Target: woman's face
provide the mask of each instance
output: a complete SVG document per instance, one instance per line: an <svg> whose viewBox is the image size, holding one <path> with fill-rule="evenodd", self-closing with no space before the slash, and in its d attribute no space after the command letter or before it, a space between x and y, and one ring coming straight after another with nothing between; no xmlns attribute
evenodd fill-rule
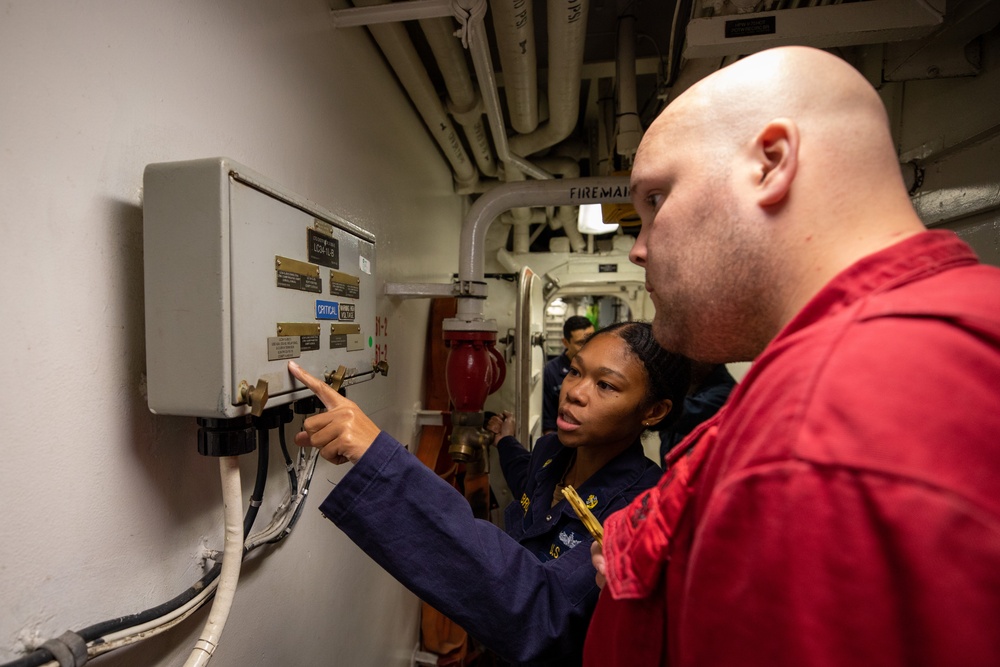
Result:
<svg viewBox="0 0 1000 667"><path fill-rule="evenodd" d="M570 369L562 384L557 421L559 439L563 445L573 448L592 445L631 444L643 429L642 423L647 411L643 405L646 395L648 382L643 364L632 355L625 341L613 334L598 335L590 340L572 359Z"/></svg>

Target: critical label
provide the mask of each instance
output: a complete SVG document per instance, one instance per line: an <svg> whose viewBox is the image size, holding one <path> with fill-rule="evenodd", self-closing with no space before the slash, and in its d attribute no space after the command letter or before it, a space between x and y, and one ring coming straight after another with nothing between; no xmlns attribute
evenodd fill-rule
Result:
<svg viewBox="0 0 1000 667"><path fill-rule="evenodd" d="M325 320L336 320L340 319L340 304L336 302L316 300L316 319ZM353 304L351 307L352 310L351 319L353 319Z"/></svg>

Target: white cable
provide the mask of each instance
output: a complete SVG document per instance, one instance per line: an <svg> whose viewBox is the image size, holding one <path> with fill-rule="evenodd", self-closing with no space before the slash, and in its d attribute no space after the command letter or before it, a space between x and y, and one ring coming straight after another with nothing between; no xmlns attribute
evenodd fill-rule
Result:
<svg viewBox="0 0 1000 667"><path fill-rule="evenodd" d="M218 587L209 617L203 629L202 635L196 643L184 667L202 667L208 664L216 648L230 611L241 569L243 544L243 530L242 495L238 457L234 456L220 457L220 472L222 481L225 522L225 547Z"/></svg>

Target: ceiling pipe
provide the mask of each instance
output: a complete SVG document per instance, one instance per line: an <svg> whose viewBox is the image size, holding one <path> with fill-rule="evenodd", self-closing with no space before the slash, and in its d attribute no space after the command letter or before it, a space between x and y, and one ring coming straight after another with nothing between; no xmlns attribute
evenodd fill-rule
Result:
<svg viewBox="0 0 1000 667"><path fill-rule="evenodd" d="M460 236L459 284L484 283L485 239L490 224L503 212L516 207L577 205L591 203L626 203L630 201L628 176L528 181L500 185L476 200L467 213ZM455 319L470 323L483 321L483 297L459 297Z"/></svg>
<svg viewBox="0 0 1000 667"><path fill-rule="evenodd" d="M376 23L367 25L369 30L402 84L431 134L441 148L452 167L457 191L466 192L474 188L479 179L479 172L468 156L448 115L436 92L427 72L421 65L419 56L403 25L399 23ZM385 0L355 0L356 4L367 7L385 4Z"/></svg>
<svg viewBox="0 0 1000 667"><path fill-rule="evenodd" d="M449 97L447 104L448 110L461 126L480 172L486 176L493 177L497 176L497 167L492 148L486 133L483 121L483 105L470 77L464 51L455 35L455 21L449 17L437 17L419 21L443 78Z"/></svg>
<svg viewBox="0 0 1000 667"><path fill-rule="evenodd" d="M582 70L589 0L548 0L547 11L549 39L548 76L549 120L539 126L534 132L514 136L510 140L511 150L520 155L530 155L554 145L570 136L578 122Z"/></svg>
<svg viewBox="0 0 1000 667"><path fill-rule="evenodd" d="M533 132L538 127L538 101L537 60L534 33L533 0L494 0L489 4L493 14L494 31L505 85L505 92L511 124L515 131L522 134Z"/></svg>
<svg viewBox="0 0 1000 667"><path fill-rule="evenodd" d="M618 44L616 63L617 98L618 102L617 115L616 152L631 164L642 136L642 130L638 110L636 87L636 52L635 17L629 8L619 19L617 40Z"/></svg>
<svg viewBox="0 0 1000 667"><path fill-rule="evenodd" d="M508 141L503 119L489 45L485 29L485 20L486 5L485 0L458 0L455 6L456 18L466 31L463 41L469 48L486 111L498 158L508 168L515 168L527 175L537 179L551 179L552 175L524 159L521 155L512 153Z"/></svg>

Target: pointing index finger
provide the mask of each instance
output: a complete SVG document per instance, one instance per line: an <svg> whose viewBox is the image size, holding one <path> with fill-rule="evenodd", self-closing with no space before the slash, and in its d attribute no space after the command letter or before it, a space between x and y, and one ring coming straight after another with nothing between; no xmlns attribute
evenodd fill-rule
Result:
<svg viewBox="0 0 1000 667"><path fill-rule="evenodd" d="M328 408L333 408L340 397L331 387L321 380L313 376L302 368L295 361L288 361L288 368L290 373L309 388L324 404Z"/></svg>

